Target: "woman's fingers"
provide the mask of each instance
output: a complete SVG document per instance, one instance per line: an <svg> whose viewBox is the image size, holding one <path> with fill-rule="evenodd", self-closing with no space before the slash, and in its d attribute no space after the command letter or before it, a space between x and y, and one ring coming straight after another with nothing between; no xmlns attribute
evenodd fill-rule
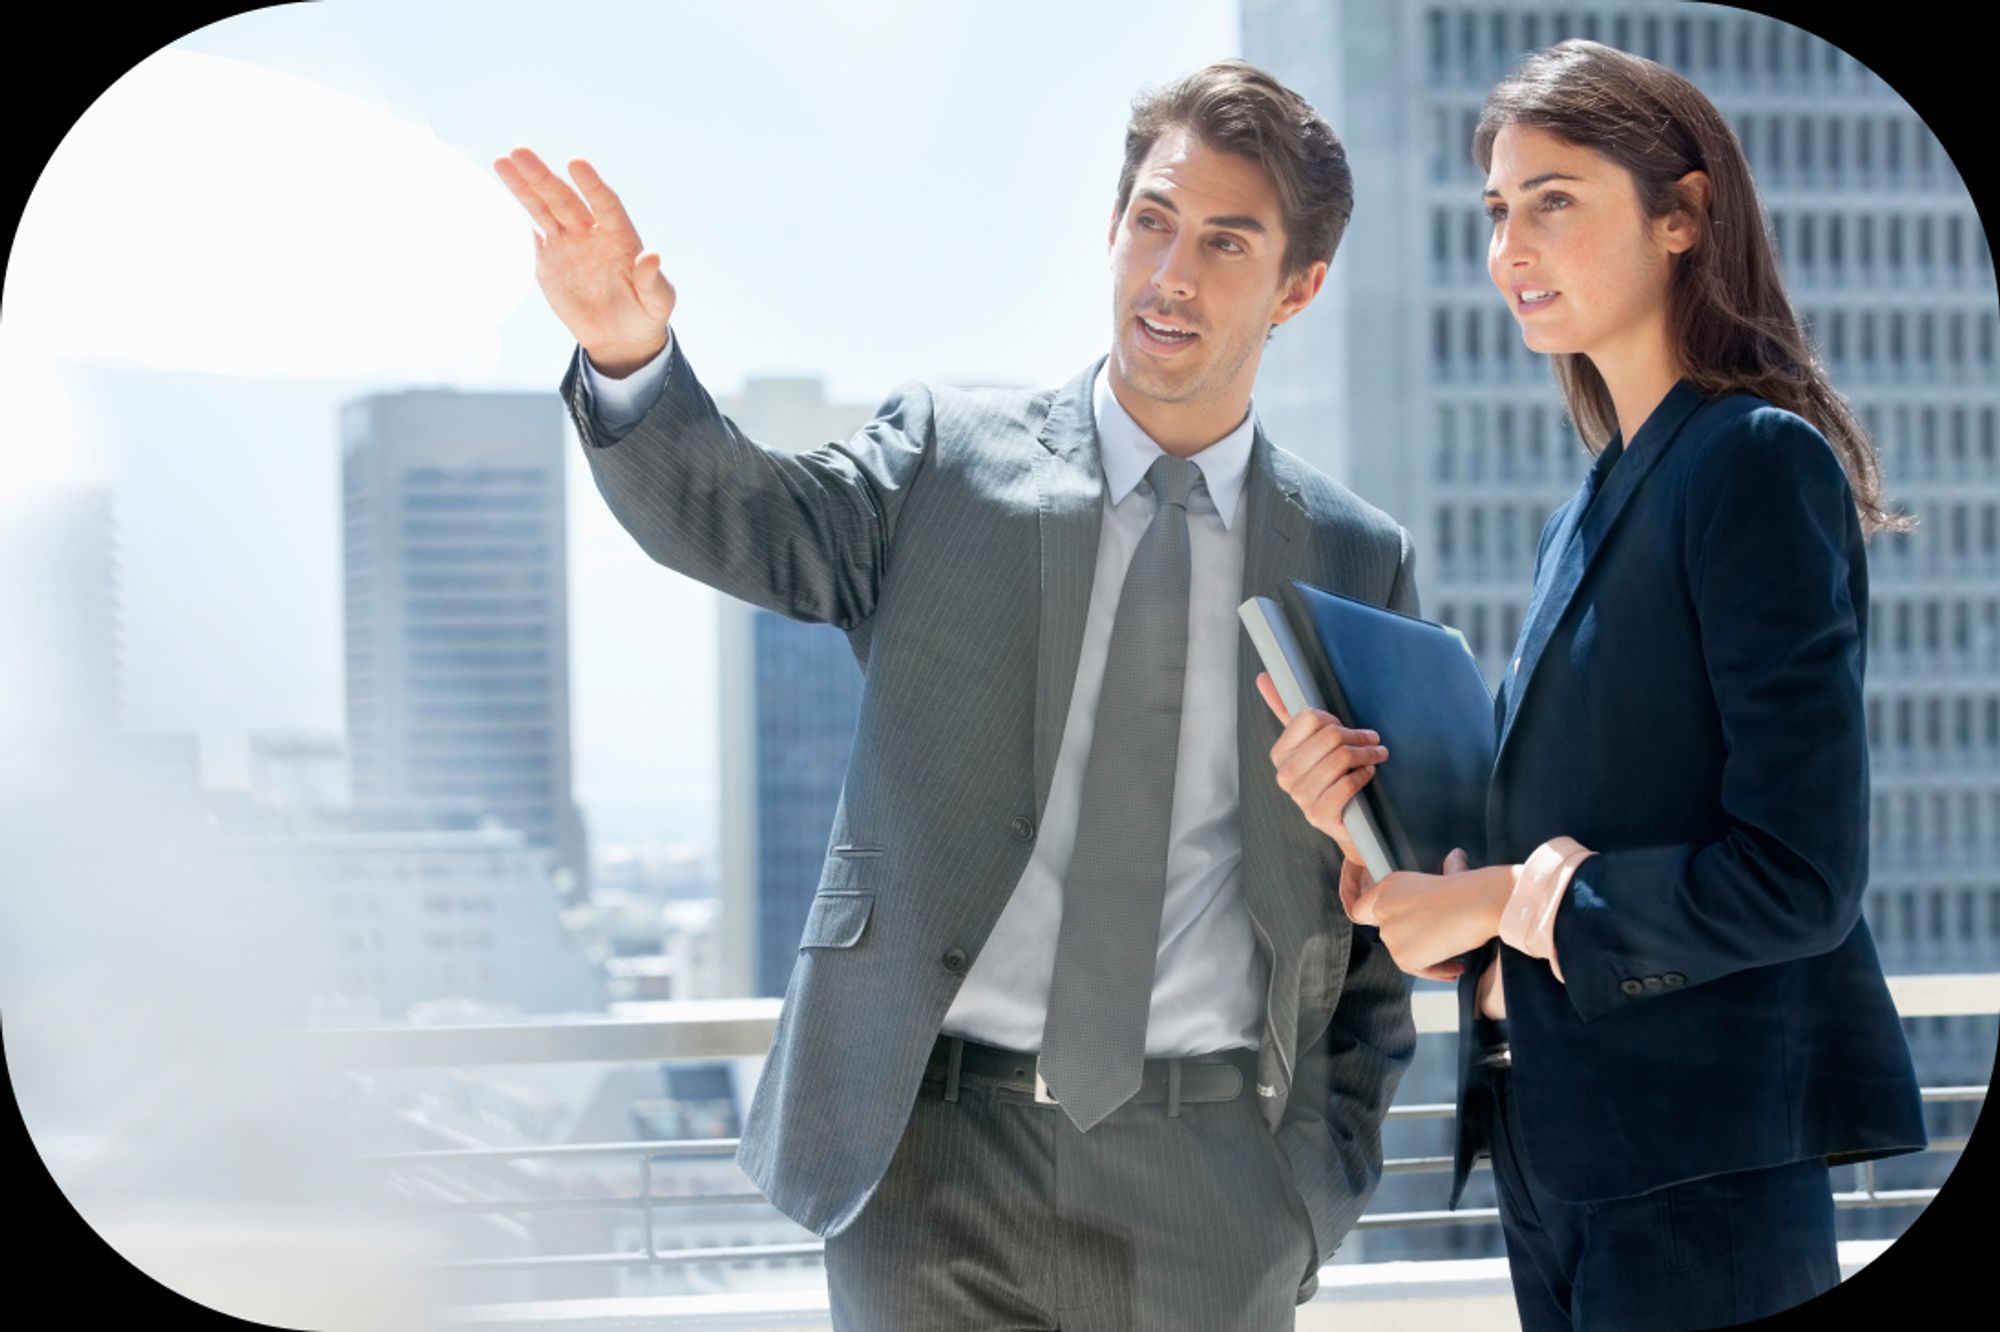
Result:
<svg viewBox="0 0 2000 1332"><path fill-rule="evenodd" d="M1349 918L1356 924L1376 926L1380 923L1375 911L1376 904L1388 879L1380 883L1373 884L1358 891L1347 905Z"/></svg>
<svg viewBox="0 0 2000 1332"><path fill-rule="evenodd" d="M1280 695L1268 672L1261 672L1256 678L1256 684L1260 694L1281 725L1288 724L1291 719L1284 706Z"/></svg>
<svg viewBox="0 0 2000 1332"><path fill-rule="evenodd" d="M1459 848L1454 848L1446 857L1443 866L1443 873L1459 873L1469 870L1469 860L1465 852Z"/></svg>
<svg viewBox="0 0 2000 1332"><path fill-rule="evenodd" d="M1352 919L1359 896L1374 883L1360 856L1347 852L1343 863L1338 886L1338 890L1343 910Z"/></svg>
<svg viewBox="0 0 2000 1332"><path fill-rule="evenodd" d="M1281 787L1294 795L1309 798L1354 767L1378 762L1387 756L1386 750L1375 743L1372 732L1353 730L1329 724L1312 733L1289 751L1278 765L1278 780Z"/></svg>
<svg viewBox="0 0 2000 1332"><path fill-rule="evenodd" d="M1345 828L1343 816L1348 803L1373 777L1375 769L1373 765L1349 771L1327 785L1316 794L1299 798L1309 822L1340 842L1347 853L1358 857Z"/></svg>

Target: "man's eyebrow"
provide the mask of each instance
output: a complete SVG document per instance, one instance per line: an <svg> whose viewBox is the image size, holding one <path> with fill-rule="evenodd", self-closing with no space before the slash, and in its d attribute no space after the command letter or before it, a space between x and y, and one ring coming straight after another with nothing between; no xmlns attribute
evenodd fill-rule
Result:
<svg viewBox="0 0 2000 1332"><path fill-rule="evenodd" d="M1555 172L1550 172L1524 180L1518 188L1522 192L1533 190L1550 181L1559 180L1583 182L1582 178ZM1489 187L1484 192L1482 197L1490 198L1499 197L1499 191Z"/></svg>
<svg viewBox="0 0 2000 1332"><path fill-rule="evenodd" d="M1267 234L1267 227L1257 218L1246 215L1225 215L1206 218L1203 225L1250 232L1261 236ZM1162 193L1151 189L1142 189L1137 192L1137 197L1154 203L1177 215L1179 211L1176 205Z"/></svg>

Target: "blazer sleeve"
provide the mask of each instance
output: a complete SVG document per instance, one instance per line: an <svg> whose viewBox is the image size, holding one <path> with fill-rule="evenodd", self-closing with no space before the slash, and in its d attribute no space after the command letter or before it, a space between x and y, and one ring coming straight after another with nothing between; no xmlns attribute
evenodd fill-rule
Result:
<svg viewBox="0 0 2000 1332"><path fill-rule="evenodd" d="M1322 1097L1293 1094L1278 1132L1296 1169L1319 1170L1321 1178L1298 1181L1312 1219L1321 1262L1328 1260L1360 1216L1381 1179L1383 1155L1381 1129L1396 1089L1413 1060L1416 1038L1408 977L1396 966L1374 927L1352 926L1348 964L1336 1008L1323 1035L1299 1055L1295 1086L1325 1089ZM1399 529L1400 556L1388 606L1411 615L1420 614L1414 567L1414 547L1407 531Z"/></svg>
<svg viewBox="0 0 2000 1332"><path fill-rule="evenodd" d="M1709 439L1685 489L1685 555L1705 666L1724 741L1719 798L1726 829L1716 841L1604 852L1581 862L1556 917L1554 935L1572 1005L1584 1020L1735 973L1828 952L1844 941L1860 916L1867 873L1867 748L1862 691L1866 573L1854 504L1843 470L1825 439L1799 416L1761 406ZM1673 973L1681 978L1665 989L1625 994L1622 980Z"/></svg>
<svg viewBox="0 0 2000 1332"><path fill-rule="evenodd" d="M755 442L721 413L696 379L677 336L672 341L664 386L641 420L613 439L602 433L593 417L577 349L561 387L598 488L615 517L653 560L738 598L794 618L854 629L872 615L885 574L899 510L935 446L935 409L929 388L909 382L890 395L870 423L848 439L799 454Z"/></svg>

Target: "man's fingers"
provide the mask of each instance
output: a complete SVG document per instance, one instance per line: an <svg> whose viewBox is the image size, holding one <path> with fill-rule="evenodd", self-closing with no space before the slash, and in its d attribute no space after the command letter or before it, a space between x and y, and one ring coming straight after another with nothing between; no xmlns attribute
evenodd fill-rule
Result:
<svg viewBox="0 0 2000 1332"><path fill-rule="evenodd" d="M1455 873L1464 872L1470 868L1469 859L1464 851L1459 848L1454 848L1447 856L1443 864L1443 873Z"/></svg>
<svg viewBox="0 0 2000 1332"><path fill-rule="evenodd" d="M570 174L577 182L599 225L635 231L617 196L585 159L575 158L569 164Z"/></svg>
<svg viewBox="0 0 2000 1332"><path fill-rule="evenodd" d="M507 156L495 160L494 165L497 173L509 190L529 214L544 235L555 235L560 229L560 225L540 196L530 187L513 160Z"/></svg>
<svg viewBox="0 0 2000 1332"><path fill-rule="evenodd" d="M642 307L649 316L664 322L670 317L675 301L675 290L660 272L660 257L656 252L646 251L639 256L634 266L633 285Z"/></svg>
<svg viewBox="0 0 2000 1332"><path fill-rule="evenodd" d="M508 156L532 193L539 198L556 220L560 230L587 231L593 224L593 220L581 197L566 183L548 168L529 148L517 146Z"/></svg>

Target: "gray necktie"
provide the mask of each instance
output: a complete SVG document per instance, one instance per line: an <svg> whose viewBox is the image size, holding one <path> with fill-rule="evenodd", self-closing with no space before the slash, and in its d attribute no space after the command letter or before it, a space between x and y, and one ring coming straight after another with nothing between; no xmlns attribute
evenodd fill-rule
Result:
<svg viewBox="0 0 2000 1332"><path fill-rule="evenodd" d="M1191 550L1185 505L1199 470L1187 460L1162 455L1146 472L1158 505L1125 575L1107 653L1074 848L1064 882L1062 915L1041 1054L1041 1071L1051 1093L1080 1130L1085 1132L1129 1099L1141 1085L1146 1030L1157 957L1185 676Z"/></svg>

